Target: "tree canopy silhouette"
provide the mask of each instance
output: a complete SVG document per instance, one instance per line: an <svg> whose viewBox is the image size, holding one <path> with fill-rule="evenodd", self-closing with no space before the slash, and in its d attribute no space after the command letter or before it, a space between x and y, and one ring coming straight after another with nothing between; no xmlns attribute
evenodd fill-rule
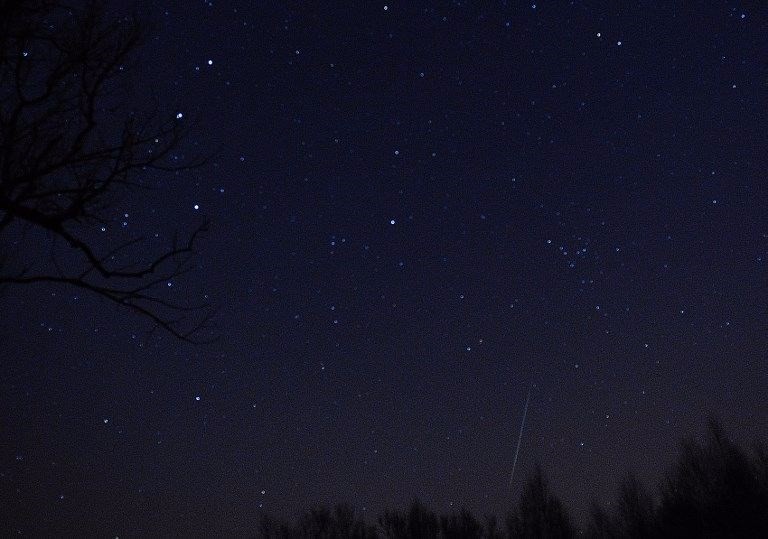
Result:
<svg viewBox="0 0 768 539"><path fill-rule="evenodd" d="M188 161L182 166L172 158L184 135L180 120L172 114L165 118L155 110L140 112L130 105L118 84L144 37L142 23L135 17L109 18L95 1L79 8L45 0L0 0L0 209L0 241L40 233L48 249L42 261L12 255L7 247L0 259L0 286L54 283L78 288L136 312L182 340L200 342L211 316L207 305L172 301L163 292L166 283L190 271L196 242L208 225L204 221L182 239L175 236L166 247L157 248L148 238L136 236L109 246L99 234L117 203L134 191L152 189L159 175L197 166L204 160Z"/></svg>
<svg viewBox="0 0 768 539"><path fill-rule="evenodd" d="M683 441L681 454L676 464L668 474L661 488L661 500L658 512L658 525L666 536L730 537L768 537L768 488L764 448L758 446L754 456L749 455L727 437L721 426L714 421L710 421L708 433L703 445L690 439Z"/></svg>
<svg viewBox="0 0 768 539"><path fill-rule="evenodd" d="M466 509L457 514L438 515L416 499L406 511L387 510L377 518L377 526L369 526L347 506L338 506L334 512L319 508L304 515L296 526L276 522L265 516L262 522L260 537L285 539L319 537L351 539L382 537L394 539L507 538L551 539L581 536L598 539L678 537L768 537L768 453L762 444L757 444L751 455L731 441L715 421L711 421L703 443L685 439L679 458L667 473L655 496L630 474L620 486L617 499L609 511L594 503L587 525L580 531L575 527L566 507L551 490L540 467L529 477L518 502L506 516L506 530L498 529L495 517L486 517L485 523L479 521Z"/></svg>
<svg viewBox="0 0 768 539"><path fill-rule="evenodd" d="M517 509L508 517L507 525L510 537L521 538L567 538L575 536L575 531L567 511L561 502L550 490L547 481L539 467L526 482Z"/></svg>

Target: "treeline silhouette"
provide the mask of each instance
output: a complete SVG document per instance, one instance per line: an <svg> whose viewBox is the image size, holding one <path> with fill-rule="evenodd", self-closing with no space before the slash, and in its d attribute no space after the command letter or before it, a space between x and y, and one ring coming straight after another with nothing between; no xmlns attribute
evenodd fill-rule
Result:
<svg viewBox="0 0 768 539"><path fill-rule="evenodd" d="M539 468L528 478L518 503L501 522L493 515L478 519L468 510L440 516L416 500L406 511L385 511L374 524L368 522L350 506L341 504L332 509L318 508L305 513L295 523L279 522L265 515L262 519L257 536L267 539L319 538L352 539L391 538L396 539L437 538L560 538L583 537L604 539L617 538L699 537L716 538L768 538L768 452L760 442L747 451L730 440L716 421L711 420L703 444L689 438L683 441L679 458L667 472L655 492L648 491L635 477L630 476L621 483L616 501L610 511L594 503L585 527L578 530L565 506L549 488L546 478Z"/></svg>

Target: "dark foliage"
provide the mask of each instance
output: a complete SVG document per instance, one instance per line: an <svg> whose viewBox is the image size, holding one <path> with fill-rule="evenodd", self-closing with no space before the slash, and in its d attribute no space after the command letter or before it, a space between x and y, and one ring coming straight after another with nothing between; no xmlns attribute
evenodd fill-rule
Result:
<svg viewBox="0 0 768 539"><path fill-rule="evenodd" d="M298 523L294 526L284 523L278 523L267 517L262 518L260 529L260 537L267 539L291 539L308 537L326 539L372 539L378 537L375 527L367 525L364 520L357 516L354 509L346 505L341 504L335 506L333 511L323 508L314 509L300 517Z"/></svg>
<svg viewBox="0 0 768 539"><path fill-rule="evenodd" d="M407 515L396 512L386 511L383 516L379 518L379 523L383 531L383 536L394 539L404 539L410 537L416 537L435 538L439 536L439 520L435 513L429 510L417 500L412 503Z"/></svg>
<svg viewBox="0 0 768 539"><path fill-rule="evenodd" d="M620 488L617 509L613 515L609 515L599 506L593 505L591 517L585 534L589 537L605 539L610 538L635 538L656 537L658 533L655 517L655 510L653 498L645 489L634 476L630 476L622 484Z"/></svg>
<svg viewBox="0 0 768 539"><path fill-rule="evenodd" d="M135 237L107 246L99 232L119 203L133 192L154 188L159 176L202 164L189 161L182 165L172 158L182 139L182 125L172 114L166 117L151 111L138 111L127 98L123 79L144 37L143 25L136 17L112 18L105 16L99 2L67 3L42 0L0 0L0 215L0 240L7 244L0 250L0 287L49 283L72 287L134 311L179 338L191 341L200 340L209 318L206 306L174 302L163 293L165 283L190 271L196 241L206 229L205 222L181 239L174 238L166 248L155 247L149 238ZM33 236L44 238L40 252L22 255L24 239Z"/></svg>
<svg viewBox="0 0 768 539"><path fill-rule="evenodd" d="M657 501L632 477L621 486L616 512L610 515L598 507L594 508L586 532L587 537L605 538L696 537L768 537L768 468L764 449L759 445L751 457L729 439L717 422L711 421L703 444L688 439L683 442L680 456L675 464L668 472L659 490Z"/></svg>
<svg viewBox="0 0 768 539"><path fill-rule="evenodd" d="M720 426L711 421L707 439L703 445L690 440L684 442L681 456L676 465L667 476L662 489L661 501L658 512L658 523L664 535L711 537L768 537L768 485L765 480L766 475L765 460L759 455L753 459L727 438Z"/></svg>
<svg viewBox="0 0 768 539"><path fill-rule="evenodd" d="M506 533L499 530L495 517L486 517L484 524L466 510L450 515L438 515L416 500L406 512L387 510L379 517L376 526L369 526L348 507L338 505L333 512L321 509L305 514L295 526L264 519L260 536L267 538L364 538L383 537L395 539L512 538L568 538L580 535L592 538L718 537L768 537L768 452L759 444L750 455L728 439L719 425L712 421L704 443L687 440L683 442L680 457L667 474L655 497L632 475L622 482L613 511L609 512L595 504L583 534L578 534L565 507L550 490L540 468L528 479L518 504L507 516Z"/></svg>
<svg viewBox="0 0 768 539"><path fill-rule="evenodd" d="M575 530L565 509L560 501L551 493L541 470L537 468L533 476L527 481L517 508L507 519L507 528L510 537L519 538L552 538L563 539L575 536Z"/></svg>

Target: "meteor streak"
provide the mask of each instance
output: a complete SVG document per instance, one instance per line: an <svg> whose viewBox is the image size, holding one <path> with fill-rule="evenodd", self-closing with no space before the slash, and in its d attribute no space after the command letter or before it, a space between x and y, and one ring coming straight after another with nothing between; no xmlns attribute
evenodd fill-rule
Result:
<svg viewBox="0 0 768 539"><path fill-rule="evenodd" d="M509 485L511 488L514 476L519 453L526 417L531 394L532 382L529 386L525 404L524 411L520 428L519 433L517 445L513 462L513 465L510 477Z"/></svg>

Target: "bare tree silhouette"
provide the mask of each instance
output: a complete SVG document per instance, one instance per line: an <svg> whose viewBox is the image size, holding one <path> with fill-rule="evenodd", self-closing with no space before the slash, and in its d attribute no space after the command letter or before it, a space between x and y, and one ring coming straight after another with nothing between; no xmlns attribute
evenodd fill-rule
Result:
<svg viewBox="0 0 768 539"><path fill-rule="evenodd" d="M323 539L374 539L378 536L375 527L366 524L364 520L349 505L339 504L332 510L322 507L311 510L303 515L296 526L278 522L266 516L262 516L259 530L261 539L289 539L309 537Z"/></svg>
<svg viewBox="0 0 768 539"><path fill-rule="evenodd" d="M405 510L386 510L377 519L377 526L369 526L349 508L342 506L333 512L321 508L305 514L295 526L263 517L259 537L274 539L322 537L345 539L359 539L381 537L396 539L448 539L456 537L486 539L511 538L569 538L579 536L600 539L674 537L768 537L768 451L762 443L756 443L751 455L729 438L718 422L711 420L703 443L688 439L683 442L681 454L666 474L655 497L634 475L628 475L620 485L617 499L608 511L593 501L590 517L583 531L576 529L567 509L551 490L539 466L527 480L518 503L506 517L506 530L500 530L494 517L486 517L484 525L469 511L440 515L416 500Z"/></svg>
<svg viewBox="0 0 768 539"><path fill-rule="evenodd" d="M661 489L661 499L658 511L659 528L665 536L731 537L768 537L768 486L765 482L765 467L764 452L759 448L754 456L745 451L731 440L717 421L710 419L707 435L703 444L691 439L684 440L681 453L675 465L667 474Z"/></svg>
<svg viewBox="0 0 768 539"><path fill-rule="evenodd" d="M612 515L595 503L592 504L590 519L587 526L585 536L598 539L626 538L639 539L661 536L656 524L656 506L652 496L634 475L629 475L620 486L618 499Z"/></svg>
<svg viewBox="0 0 768 539"><path fill-rule="evenodd" d="M509 537L518 538L559 538L563 539L576 536L576 532L567 510L559 499L551 492L547 481L541 469L537 467L533 475L527 480L517 508L507 517L507 526Z"/></svg>
<svg viewBox="0 0 768 539"><path fill-rule="evenodd" d="M431 538L439 538L440 524L438 516L426 507L417 499L412 502L406 515L398 511L387 511L378 518L379 526L384 530L384 536L393 539L404 539L416 537Z"/></svg>
<svg viewBox="0 0 768 539"><path fill-rule="evenodd" d="M117 201L137 190L152 189L158 175L201 165L203 159L180 165L172 158L184 134L178 117L164 118L154 110L144 114L132 110L119 94L118 80L128 66L145 34L137 17L109 18L95 1L79 8L47 0L0 0L0 123L0 241L21 233L42 232L51 249L43 261L16 260L7 253L0 259L0 286L27 285L45 282L71 286L106 299L151 320L158 327L183 340L200 343L211 318L208 305L172 301L161 291L166 283L190 271L196 242L208 223L199 224L183 241L175 237L165 251L156 251L147 238L138 236L106 248L97 235Z"/></svg>

